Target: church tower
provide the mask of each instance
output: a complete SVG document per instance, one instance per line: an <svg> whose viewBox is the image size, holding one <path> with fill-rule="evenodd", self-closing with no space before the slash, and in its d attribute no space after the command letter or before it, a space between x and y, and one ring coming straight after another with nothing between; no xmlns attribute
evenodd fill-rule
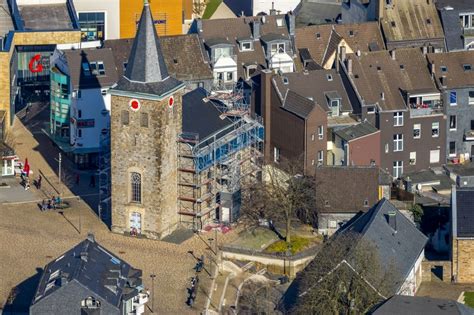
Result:
<svg viewBox="0 0 474 315"><path fill-rule="evenodd" d="M182 129L182 95L185 84L169 76L147 0L145 3L124 76L119 81L111 90L111 164L112 232L136 235L135 234L155 239L160 239L169 234L177 227L179 220L177 209L177 139Z"/></svg>

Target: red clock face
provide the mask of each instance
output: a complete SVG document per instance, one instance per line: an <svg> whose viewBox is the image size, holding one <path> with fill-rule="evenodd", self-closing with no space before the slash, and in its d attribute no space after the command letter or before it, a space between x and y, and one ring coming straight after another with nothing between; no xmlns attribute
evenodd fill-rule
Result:
<svg viewBox="0 0 474 315"><path fill-rule="evenodd" d="M138 111L139 110L141 106L140 102L136 99L132 99L131 101L130 99L129 105L131 109L131 110L136 111Z"/></svg>
<svg viewBox="0 0 474 315"><path fill-rule="evenodd" d="M170 108L174 106L174 97L172 96L171 95L168 101L168 104Z"/></svg>

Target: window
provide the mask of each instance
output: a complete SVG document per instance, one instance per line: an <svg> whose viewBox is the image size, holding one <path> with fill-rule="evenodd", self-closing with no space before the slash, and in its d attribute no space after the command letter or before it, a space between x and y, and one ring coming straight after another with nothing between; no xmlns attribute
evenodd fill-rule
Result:
<svg viewBox="0 0 474 315"><path fill-rule="evenodd" d="M369 106L371 107L367 107L367 113L371 114L369 113L375 113L375 107L373 106Z"/></svg>
<svg viewBox="0 0 474 315"><path fill-rule="evenodd" d="M123 72L125 73L128 63L129 62L124 62L123 65Z"/></svg>
<svg viewBox="0 0 474 315"><path fill-rule="evenodd" d="M311 140L314 141L315 140L315 136L313 133L311 136Z"/></svg>
<svg viewBox="0 0 474 315"><path fill-rule="evenodd" d="M90 67L88 62L83 62L82 65L82 70L84 75L87 76L91 76L91 72Z"/></svg>
<svg viewBox="0 0 474 315"><path fill-rule="evenodd" d="M389 145L390 144L386 143L385 148L385 153L389 153Z"/></svg>
<svg viewBox="0 0 474 315"><path fill-rule="evenodd" d="M126 110L122 110L121 113L121 120L123 125L128 125L129 123L129 112Z"/></svg>
<svg viewBox="0 0 474 315"><path fill-rule="evenodd" d="M284 53L285 51L285 43L278 43L274 44L271 44L271 53L272 55L278 53Z"/></svg>
<svg viewBox="0 0 474 315"><path fill-rule="evenodd" d="M446 73L448 69L447 70L447 66L441 66L440 68L441 72Z"/></svg>
<svg viewBox="0 0 474 315"><path fill-rule="evenodd" d="M105 70L103 61L99 61L95 62L91 62L90 64L90 68L92 73L92 75L100 76L105 75Z"/></svg>
<svg viewBox="0 0 474 315"><path fill-rule="evenodd" d="M469 101L469 104L472 105L474 104L474 91L469 91L468 97Z"/></svg>
<svg viewBox="0 0 474 315"><path fill-rule="evenodd" d="M335 220L329 220L328 223L328 228L334 229L337 228L337 221ZM328 203L327 205L329 205Z"/></svg>
<svg viewBox="0 0 474 315"><path fill-rule="evenodd" d="M277 18L276 21L277 26L279 27L283 27L283 18Z"/></svg>
<svg viewBox="0 0 474 315"><path fill-rule="evenodd" d="M432 137L438 137L439 135L439 122L433 122L432 125Z"/></svg>
<svg viewBox="0 0 474 315"><path fill-rule="evenodd" d="M409 163L411 165L416 165L416 152L410 152L410 156Z"/></svg>
<svg viewBox="0 0 474 315"><path fill-rule="evenodd" d="M413 138L416 139L420 139L421 137L421 124L414 124L413 133Z"/></svg>
<svg viewBox="0 0 474 315"><path fill-rule="evenodd" d="M274 162L277 162L277 164L280 160L280 149L276 147L274 147Z"/></svg>
<svg viewBox="0 0 474 315"><path fill-rule="evenodd" d="M464 64L463 67L464 71L471 71L472 69L472 68L471 64Z"/></svg>
<svg viewBox="0 0 474 315"><path fill-rule="evenodd" d="M449 129L452 130L456 130L457 126L456 128L456 117L457 116L453 115L448 116L450 117L449 122Z"/></svg>
<svg viewBox="0 0 474 315"><path fill-rule="evenodd" d="M101 61L99 61L97 62L99 75L105 75L105 70L104 63Z"/></svg>
<svg viewBox="0 0 474 315"><path fill-rule="evenodd" d="M331 109L331 116L339 116L340 100L336 99L337 100L332 100L330 101Z"/></svg>
<svg viewBox="0 0 474 315"><path fill-rule="evenodd" d="M394 120L394 126L403 126L403 112L396 112L393 114Z"/></svg>
<svg viewBox="0 0 474 315"><path fill-rule="evenodd" d="M131 202L140 203L141 203L141 174L136 172L132 172L131 175Z"/></svg>
<svg viewBox="0 0 474 315"><path fill-rule="evenodd" d="M82 118L82 110L78 110L78 118Z"/></svg>
<svg viewBox="0 0 474 315"><path fill-rule="evenodd" d="M439 163L440 159L440 150L430 150L430 163Z"/></svg>
<svg viewBox="0 0 474 315"><path fill-rule="evenodd" d="M453 142L449 142L449 156L456 156L456 142L452 141Z"/></svg>
<svg viewBox="0 0 474 315"><path fill-rule="evenodd" d="M141 127L148 127L149 121L148 117L148 113L141 113L140 122Z"/></svg>
<svg viewBox="0 0 474 315"><path fill-rule="evenodd" d="M226 81L232 81L233 79L233 72L227 72L226 75Z"/></svg>
<svg viewBox="0 0 474 315"><path fill-rule="evenodd" d="M369 205L369 200L366 198L364 201L364 207L368 207Z"/></svg>
<svg viewBox="0 0 474 315"><path fill-rule="evenodd" d="M326 76L328 81L332 81L333 79L332 75L331 74L327 74Z"/></svg>
<svg viewBox="0 0 474 315"><path fill-rule="evenodd" d="M78 129L78 137L81 138L82 136L82 129Z"/></svg>
<svg viewBox="0 0 474 315"><path fill-rule="evenodd" d="M246 42L242 42L241 45L241 51L248 51L252 50L252 42L248 41Z"/></svg>
<svg viewBox="0 0 474 315"><path fill-rule="evenodd" d="M396 178L400 178L402 176L403 172L403 161L394 161L393 164L393 177Z"/></svg>
<svg viewBox="0 0 474 315"><path fill-rule="evenodd" d="M318 158L318 164L322 164L324 160L324 151L320 150L320 152L319 150L317 156Z"/></svg>
<svg viewBox="0 0 474 315"><path fill-rule="evenodd" d="M80 27L81 29L81 41L85 42L90 41L105 40L105 12L92 12L90 13L78 13Z"/></svg>
<svg viewBox="0 0 474 315"><path fill-rule="evenodd" d="M453 106L457 105L457 92L455 91L450 91L450 105Z"/></svg>
<svg viewBox="0 0 474 315"><path fill-rule="evenodd" d="M319 126L318 129L318 139L321 140L324 138L324 128L323 126Z"/></svg>
<svg viewBox="0 0 474 315"><path fill-rule="evenodd" d="M393 137L393 151L396 152L403 151L403 134L395 134Z"/></svg>
<svg viewBox="0 0 474 315"><path fill-rule="evenodd" d="M230 57L232 52L232 51L231 47L222 47L220 48L214 48L214 61L218 60L221 57Z"/></svg>

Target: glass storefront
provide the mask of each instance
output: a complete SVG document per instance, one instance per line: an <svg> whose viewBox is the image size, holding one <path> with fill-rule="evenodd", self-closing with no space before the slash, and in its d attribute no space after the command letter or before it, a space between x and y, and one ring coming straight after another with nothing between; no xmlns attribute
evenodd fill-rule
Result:
<svg viewBox="0 0 474 315"><path fill-rule="evenodd" d="M90 41L105 40L105 12L89 12L87 13L78 13L80 27L81 29L81 39L83 42Z"/></svg>

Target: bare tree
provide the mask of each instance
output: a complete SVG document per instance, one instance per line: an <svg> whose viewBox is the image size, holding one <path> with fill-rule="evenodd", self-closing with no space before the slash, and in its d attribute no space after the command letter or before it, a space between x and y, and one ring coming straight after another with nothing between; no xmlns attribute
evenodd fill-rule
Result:
<svg viewBox="0 0 474 315"><path fill-rule="evenodd" d="M203 14L205 10L207 5L210 1L211 0L193 0L193 13L199 17L201 17Z"/></svg>
<svg viewBox="0 0 474 315"><path fill-rule="evenodd" d="M313 261L297 278L283 300L283 304L288 313L295 314L320 314L322 310L326 310L328 314L364 314L372 307L392 294L398 277L394 266L383 266L380 262L375 246L369 241L360 238L359 234L351 233L336 235L327 242Z"/></svg>
<svg viewBox="0 0 474 315"><path fill-rule="evenodd" d="M261 219L266 219L285 224L285 239L288 244L291 242L291 221L298 218L308 222L314 217L315 203L315 185L313 177L303 175L303 163L298 159L293 160L283 160L277 164L267 165L265 172L264 181L261 183L254 183L242 188L242 210L243 220L249 222L254 223Z"/></svg>

